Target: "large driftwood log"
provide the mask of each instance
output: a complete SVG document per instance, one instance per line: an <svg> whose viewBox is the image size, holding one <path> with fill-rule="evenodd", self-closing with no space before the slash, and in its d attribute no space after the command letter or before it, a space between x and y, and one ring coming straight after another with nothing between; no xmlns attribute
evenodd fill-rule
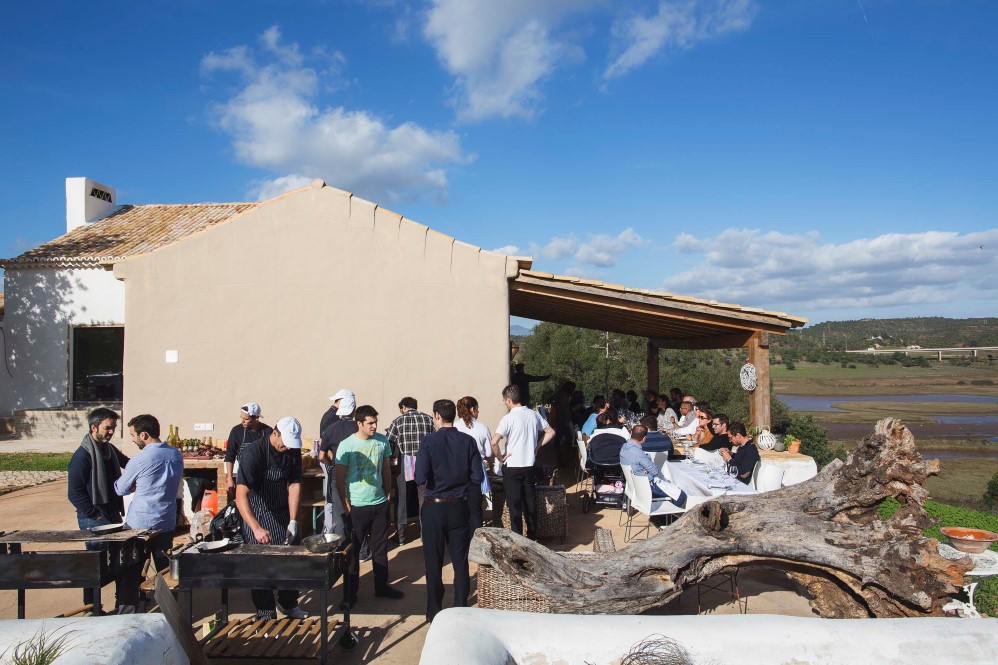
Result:
<svg viewBox="0 0 998 665"><path fill-rule="evenodd" d="M928 494L921 485L927 476L938 473L938 461L926 461L915 451L913 435L896 419L881 420L844 463L835 460L808 482L755 496L725 496L706 502L689 511L666 530L603 559L586 561L568 559L510 531L493 528L478 529L471 545L471 561L492 565L536 593L552 599L552 605L567 613L634 614L666 603L687 588L731 566L763 564L784 569L808 588L814 609L824 617L894 617L942 615L941 607L960 589L963 573L973 567L969 558L953 561L939 556L935 541L921 535L931 521L921 506ZM884 497L895 497L903 505L889 521L878 518L877 509Z"/></svg>

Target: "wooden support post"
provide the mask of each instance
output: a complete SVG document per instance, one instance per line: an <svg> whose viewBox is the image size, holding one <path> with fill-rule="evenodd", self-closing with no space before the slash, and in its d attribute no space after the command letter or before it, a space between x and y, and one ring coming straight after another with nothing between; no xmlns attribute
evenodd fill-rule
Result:
<svg viewBox="0 0 998 665"><path fill-rule="evenodd" d="M647 389L654 390L657 395L660 391L660 377L659 346L649 337L647 344Z"/></svg>
<svg viewBox="0 0 998 665"><path fill-rule="evenodd" d="M770 387L769 333L765 331L756 331L746 345L748 349L748 360L755 366L757 378L757 386L750 394L750 419L753 425L766 429L771 428L771 421L770 402L771 398Z"/></svg>

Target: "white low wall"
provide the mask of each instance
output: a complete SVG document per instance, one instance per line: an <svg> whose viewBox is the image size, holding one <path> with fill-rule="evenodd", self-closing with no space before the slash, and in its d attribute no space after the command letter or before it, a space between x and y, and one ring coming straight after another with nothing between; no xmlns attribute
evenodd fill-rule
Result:
<svg viewBox="0 0 998 665"><path fill-rule="evenodd" d="M15 647L43 631L51 641L67 634L66 648L63 654L54 662L58 665L92 665L96 663L103 665L189 665L189 661L180 643L162 614L141 614L120 616L0 621L0 652L5 662L11 662Z"/></svg>
<svg viewBox="0 0 998 665"><path fill-rule="evenodd" d="M917 619L866 619L838 620L767 615L624 616L551 615L470 608L450 608L437 615L427 635L420 660L420 665L509 665L513 663L536 665L614 665L637 643L652 635L670 636L686 647L693 663L729 663L733 665L816 665L820 664L935 665L946 663L994 665L998 651L998 619L921 618Z"/></svg>

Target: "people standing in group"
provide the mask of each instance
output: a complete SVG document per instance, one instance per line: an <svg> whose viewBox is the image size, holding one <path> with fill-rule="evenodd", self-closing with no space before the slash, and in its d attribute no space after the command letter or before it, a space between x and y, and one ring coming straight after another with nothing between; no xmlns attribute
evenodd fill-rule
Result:
<svg viewBox="0 0 998 665"><path fill-rule="evenodd" d="M552 374L542 375L531 375L524 372L524 363L518 363L514 366L514 370L510 378L510 383L519 387L522 404L529 407L532 406L530 395L530 383L544 381L551 378Z"/></svg>
<svg viewBox="0 0 998 665"><path fill-rule="evenodd" d="M278 421L266 440L246 447L240 454L240 465L237 473L236 502L243 521L242 533L245 543L267 545L293 545L298 543L299 529L296 518L300 504L301 490L301 425L294 417L284 417ZM298 590L280 589L277 593L277 605L272 589L255 589L251 592L257 619L267 620L276 619L276 610L293 619L305 619L308 615L298 604Z"/></svg>
<svg viewBox="0 0 998 665"><path fill-rule="evenodd" d="M452 401L444 399L433 403L433 421L436 431L424 437L418 451L415 473L416 483L425 486L424 502L420 512L421 536L423 544L427 592L426 617L430 622L442 608L444 589L441 572L443 567L445 545L449 552L454 573L454 607L466 607L470 590L468 554L472 532L467 490L480 486L486 476L478 444L474 438L454 426L457 409Z"/></svg>
<svg viewBox="0 0 998 665"><path fill-rule="evenodd" d="M511 384L502 389L502 398L508 412L500 421L491 443L493 453L503 463L502 472L507 503L509 507L512 531L523 535L522 519L526 517L527 537L536 538L536 511L533 469L538 449L552 440L555 435L554 429L537 413L522 404L518 386ZM505 440L505 452L500 452L500 444Z"/></svg>
<svg viewBox="0 0 998 665"><path fill-rule="evenodd" d="M731 443L736 447L732 450L725 448L720 449L719 453L726 463L737 466L737 479L746 484L752 484L752 474L755 468L756 464L760 462L760 454L753 440L748 436L744 424L736 421L728 425L728 436Z"/></svg>
<svg viewBox="0 0 998 665"><path fill-rule="evenodd" d="M355 393L347 389L341 389L330 398L332 405L321 420L326 424L320 431L320 438L318 459L325 473L324 492L325 503L323 532L345 538L347 533L343 506L335 484L335 456L338 445L345 439L357 432L357 425L353 416L356 405Z"/></svg>
<svg viewBox="0 0 998 665"><path fill-rule="evenodd" d="M240 407L240 423L232 427L227 440L224 461L224 465L226 480L226 490L229 500L233 499L235 495L236 477L239 455L242 448L255 441L268 440L273 428L261 422L261 406L255 402L249 402Z"/></svg>
<svg viewBox="0 0 998 665"><path fill-rule="evenodd" d="M481 527L483 522L482 509L483 495L491 491L486 471L485 460L490 456L492 435L488 427L478 419L479 413L479 405L477 399L471 396L464 396L456 403L457 418L454 422L454 427L459 431L469 435L475 440L483 465L483 478L479 484L470 484L467 492L471 533Z"/></svg>
<svg viewBox="0 0 998 665"><path fill-rule="evenodd" d="M415 398L408 396L401 399L398 405L400 415L395 418L385 432L392 449L392 462L393 482L396 488L393 504L395 513L396 531L395 537L399 545L406 543L405 530L408 520L408 482L414 482L415 462L422 439L433 431L433 420L428 414L418 411L418 403ZM421 508L424 489L416 482Z"/></svg>
<svg viewBox="0 0 998 665"><path fill-rule="evenodd" d="M87 530L104 525L121 523L124 515L123 499L115 492L114 483L121 475L121 469L126 466L129 460L120 450L111 443L119 419L116 412L102 407L92 410L88 415L88 431L71 458L68 469L68 499L76 510L77 522L80 530ZM127 581L124 587L113 551L110 564L116 579L116 604L119 608L127 605ZM85 604L93 604L95 615L100 613L100 597L94 597L93 589L85 588L83 594ZM86 549L94 551L110 549L98 542L86 542Z"/></svg>
<svg viewBox="0 0 998 665"><path fill-rule="evenodd" d="M154 530L161 532L149 540L146 547L152 557L156 570L161 571L170 565L166 552L173 546L173 537L177 522L177 496L183 474L183 456L180 450L163 442L160 437L161 431L159 421L151 414L142 414L131 419L127 424L132 441L141 451L127 463L121 475L114 483L114 489L119 496L134 495L127 512L126 524L133 529ZM132 568L129 582L128 597L123 604L132 607L137 606L141 577L141 563Z"/></svg>
<svg viewBox="0 0 998 665"><path fill-rule="evenodd" d="M336 453L336 488L343 504L348 526L353 534L353 552L358 552L363 538L368 537L373 563L375 596L396 599L403 597L403 592L390 586L387 553L389 514L389 498L392 491L391 468L391 446L386 437L377 432L378 413L372 406L364 405L355 410L358 431L340 443ZM351 606L356 600L359 582L359 557L353 553L349 568L352 597L346 599Z"/></svg>

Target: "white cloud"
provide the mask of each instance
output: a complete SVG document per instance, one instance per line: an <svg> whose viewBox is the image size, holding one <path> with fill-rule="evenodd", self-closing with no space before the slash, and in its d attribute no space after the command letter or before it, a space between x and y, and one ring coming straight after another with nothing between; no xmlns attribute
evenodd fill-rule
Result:
<svg viewBox="0 0 998 665"><path fill-rule="evenodd" d="M629 226L616 236L611 236L604 234L598 234L593 236L586 242L581 245L575 255L575 260L581 263L601 267L610 267L615 265L617 260L623 253L644 243L644 239Z"/></svg>
<svg viewBox="0 0 998 665"><path fill-rule="evenodd" d="M280 174L261 182L256 195L262 198L286 184L300 183L319 176L333 186L353 191L375 201L425 197L442 198L446 192L448 166L469 162L472 158L463 151L456 132L429 130L409 121L397 125L368 111L333 107L321 108L318 104L320 88L334 82L345 61L342 54L318 48L305 57L296 44L284 45L277 27L263 32L261 62L247 45L208 55L202 59L201 70L206 75L231 71L241 76L240 90L211 109L216 125L231 136L238 161ZM307 66L314 60L325 70Z"/></svg>
<svg viewBox="0 0 998 665"><path fill-rule="evenodd" d="M530 251L531 255L553 260L559 260L574 255L577 250L579 244L577 240L574 236L565 236L561 237L555 236L548 243L542 246L535 243L530 243Z"/></svg>
<svg viewBox="0 0 998 665"><path fill-rule="evenodd" d="M492 250L497 253L504 254L512 256L516 256L520 255L521 250L518 246L514 245L506 245Z"/></svg>
<svg viewBox="0 0 998 665"><path fill-rule="evenodd" d="M741 304L793 312L887 308L950 302L969 297L980 302L998 300L998 229L963 234L937 231L906 234L889 234L842 243L825 243L815 234L795 235L744 229L728 229L715 238L702 238L699 247L704 249L694 268L664 280L661 289Z"/></svg>
<svg viewBox="0 0 998 665"><path fill-rule="evenodd" d="M662 0L658 6L657 12L648 16L635 14L616 21L611 30L613 44L611 48L612 58L603 75L606 81L623 75L641 65L664 49L685 50L691 48L701 42L711 40L732 32L744 31L751 25L755 12L754 4L749 0L687 0L680 2Z"/></svg>
<svg viewBox="0 0 998 665"><path fill-rule="evenodd" d="M463 0L432 0L424 27L424 36L433 46L441 63L455 78L455 105L460 121L477 121L492 117L529 117L535 113L542 96L539 85L561 64L583 58L582 49L555 34L564 17L595 5L594 0L513 0L474 2Z"/></svg>

